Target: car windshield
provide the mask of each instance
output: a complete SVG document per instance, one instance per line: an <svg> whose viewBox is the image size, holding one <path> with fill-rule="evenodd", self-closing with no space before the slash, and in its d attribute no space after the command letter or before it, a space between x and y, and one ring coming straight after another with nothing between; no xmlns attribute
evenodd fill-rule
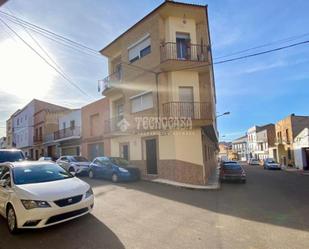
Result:
<svg viewBox="0 0 309 249"><path fill-rule="evenodd" d="M110 158L111 161L117 165L123 166L124 167L129 165L129 162L125 159L116 157L114 158Z"/></svg>
<svg viewBox="0 0 309 249"><path fill-rule="evenodd" d="M224 165L224 169L229 170L240 170L241 168L241 166L237 164L231 163L233 164L226 164Z"/></svg>
<svg viewBox="0 0 309 249"><path fill-rule="evenodd" d="M88 162L88 161L85 157L75 156L76 157L71 157L70 158L69 157L70 161L75 162Z"/></svg>
<svg viewBox="0 0 309 249"><path fill-rule="evenodd" d="M269 160L266 162L271 163L277 163L273 160Z"/></svg>
<svg viewBox="0 0 309 249"><path fill-rule="evenodd" d="M45 164L39 165L35 164L37 165L30 165L18 167L13 168L13 179L15 184L18 185L28 184L39 183L55 181L62 180L70 178L74 177L73 176L57 164Z"/></svg>
<svg viewBox="0 0 309 249"><path fill-rule="evenodd" d="M22 152L20 151L0 151L0 163L7 162L14 162L21 161L25 160L25 158Z"/></svg>

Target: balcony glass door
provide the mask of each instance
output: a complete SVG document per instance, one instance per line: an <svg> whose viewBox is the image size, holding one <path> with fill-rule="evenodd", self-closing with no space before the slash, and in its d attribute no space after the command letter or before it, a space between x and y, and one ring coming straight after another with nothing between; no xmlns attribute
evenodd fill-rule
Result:
<svg viewBox="0 0 309 249"><path fill-rule="evenodd" d="M194 118L194 102L193 87L179 87L179 99L180 103L179 104L179 108L180 116L183 117L190 118Z"/></svg>
<svg viewBox="0 0 309 249"><path fill-rule="evenodd" d="M190 42L190 35L188 34L181 33L177 33L176 35L176 39L177 55L177 59L179 59L184 60L189 58L189 45L188 45Z"/></svg>

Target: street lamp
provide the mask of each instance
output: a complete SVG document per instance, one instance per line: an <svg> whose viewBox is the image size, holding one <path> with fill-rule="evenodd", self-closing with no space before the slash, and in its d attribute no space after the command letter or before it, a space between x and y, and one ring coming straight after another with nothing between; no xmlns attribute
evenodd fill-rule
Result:
<svg viewBox="0 0 309 249"><path fill-rule="evenodd" d="M226 112L220 115L216 116L216 118L227 115L230 115L230 112Z"/></svg>

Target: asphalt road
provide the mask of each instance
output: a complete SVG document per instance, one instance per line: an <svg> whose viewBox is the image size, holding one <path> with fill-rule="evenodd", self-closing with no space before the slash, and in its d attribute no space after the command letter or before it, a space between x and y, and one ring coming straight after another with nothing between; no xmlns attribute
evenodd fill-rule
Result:
<svg viewBox="0 0 309 249"><path fill-rule="evenodd" d="M224 248L236 249L241 248L302 249L309 248L309 177L292 172L276 171L266 171L258 167L246 166L247 174L247 184L224 183L220 191L198 191L183 189L147 182L143 182L114 185L105 181L85 179L93 186L96 198L95 208L92 214L70 222L46 229L35 231L25 231L16 236L10 235L7 230L4 219L0 217L0 249L7 249L72 249L102 249L127 248L131 249L140 248L155 249L160 248L180 248L191 249L205 248L209 249Z"/></svg>

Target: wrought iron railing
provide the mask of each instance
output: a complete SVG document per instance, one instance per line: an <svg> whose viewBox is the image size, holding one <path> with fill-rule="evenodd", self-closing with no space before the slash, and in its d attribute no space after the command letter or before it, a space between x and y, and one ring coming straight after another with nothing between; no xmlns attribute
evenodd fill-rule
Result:
<svg viewBox="0 0 309 249"><path fill-rule="evenodd" d="M163 115L166 117L188 118L190 118L194 120L207 120L205 119L212 120L213 118L213 112L211 103L207 102L170 102L163 104Z"/></svg>
<svg viewBox="0 0 309 249"><path fill-rule="evenodd" d="M208 59L208 55L209 47L204 45L192 44L191 43L185 44L176 43L170 42L168 42L161 45L161 62L163 62L167 60L184 60L191 61L206 62Z"/></svg>
<svg viewBox="0 0 309 249"><path fill-rule="evenodd" d="M98 81L99 86L98 87L100 92L104 92L105 90L110 88L114 85L120 83L120 82L122 78L122 71L120 70L110 75L103 79Z"/></svg>
<svg viewBox="0 0 309 249"><path fill-rule="evenodd" d="M71 127L54 132L54 139L56 140L72 137L79 137L81 135L81 131L80 127L74 126L76 127Z"/></svg>

